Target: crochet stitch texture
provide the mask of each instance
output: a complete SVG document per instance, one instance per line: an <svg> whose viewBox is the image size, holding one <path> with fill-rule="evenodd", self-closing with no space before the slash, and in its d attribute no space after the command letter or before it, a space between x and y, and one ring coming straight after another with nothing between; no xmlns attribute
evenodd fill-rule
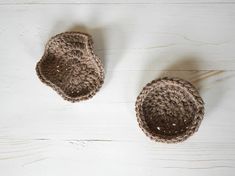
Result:
<svg viewBox="0 0 235 176"><path fill-rule="evenodd" d="M204 103L198 92L194 86L190 83L184 80L177 78L170 78L166 77L164 78L156 79L146 85L141 92L137 98L136 105L136 112L137 118L139 125L145 134L153 140L159 142L171 143L175 143L180 142L185 140L198 130L199 127L204 115Z"/></svg>
<svg viewBox="0 0 235 176"><path fill-rule="evenodd" d="M36 69L38 75L41 81L51 87L66 100L73 102L77 102L83 100L89 99L95 95L101 87L104 81L104 69L100 59L94 54L93 49L93 42L91 36L87 34L78 32L66 32L57 35L51 38L46 45L44 54L41 59L37 64Z"/></svg>

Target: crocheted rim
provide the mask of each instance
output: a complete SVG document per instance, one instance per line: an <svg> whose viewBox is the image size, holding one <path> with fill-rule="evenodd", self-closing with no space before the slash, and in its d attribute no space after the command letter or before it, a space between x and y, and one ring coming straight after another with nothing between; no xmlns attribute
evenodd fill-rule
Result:
<svg viewBox="0 0 235 176"><path fill-rule="evenodd" d="M146 85L141 92L137 98L135 106L135 109L138 123L143 132L152 140L157 141L155 142L172 143L176 143L181 142L185 140L191 136L196 132L197 132L203 118L204 114L204 103L202 99L199 94L199 93L193 85L187 81L183 80L179 78L174 78L165 77L158 79L154 80ZM142 106L145 99L149 93L157 87L159 82L163 84L168 84L169 82L173 82L192 95L195 101L195 104L197 108L197 113L196 111L195 116L191 124L187 130L183 133L178 135L172 136L172 138L168 139L167 136L164 139L164 135L152 134L148 127L148 126L144 120L142 120L144 116L142 109L143 109Z"/></svg>
<svg viewBox="0 0 235 176"><path fill-rule="evenodd" d="M99 57L94 54L93 49L93 42L92 37L88 34L80 32L64 32L51 37L51 39L46 44L44 53L42 57L38 62L36 65L36 72L40 80L45 84L50 87L54 90L65 100L72 102L78 102L84 100L90 99L91 98L99 91L102 86L104 82L104 68L102 63ZM47 55L49 46L51 42L62 35L82 35L87 38L88 43L86 43L88 54L92 56L100 71L99 73L100 77L99 78L100 84L97 84L96 88L88 94L83 96L76 97L76 98L68 96L61 88L53 83L44 76L41 71L41 64L43 60L45 60Z"/></svg>

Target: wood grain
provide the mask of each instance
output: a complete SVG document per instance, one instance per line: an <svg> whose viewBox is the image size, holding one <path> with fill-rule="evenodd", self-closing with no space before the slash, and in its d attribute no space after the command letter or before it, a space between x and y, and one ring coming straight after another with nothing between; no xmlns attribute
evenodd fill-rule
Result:
<svg viewBox="0 0 235 176"><path fill-rule="evenodd" d="M235 26L233 22L235 19L234 5L221 5L217 6L203 5L107 5L101 6L92 4L79 6L70 5L62 6L58 5L12 6L0 6L1 23L0 30L0 34L1 38L4 43L1 48L1 55L8 60L14 57L15 53L34 62L40 58L45 44L49 37L61 32L68 30L76 30L85 31L91 33L94 37L96 52L104 61L107 70L209 70L234 70L235 66L234 60L235 56L234 52ZM16 48L15 52L10 55L7 49L10 47ZM184 62L184 57L192 57L197 58ZM96 14L100 14L98 19Z"/></svg>
<svg viewBox="0 0 235 176"><path fill-rule="evenodd" d="M191 0L143 1L139 0L121 1L92 0L86 1L56 1L52 0L48 1L29 0L13 1L0 0L0 96L0 171L5 176L15 176L22 175L26 176L101 175L134 175L138 176L169 175L183 175L192 176L205 175L232 176L235 170L235 130L232 126L235 122L234 114L235 84L235 55L234 51L235 41L235 6L234 1ZM206 104L206 112L205 117L198 132L188 140L183 143L171 145L156 143L149 140L140 129L136 121L134 105L137 96L145 84L161 76L176 76L192 82L199 90ZM45 44L50 37L56 34L68 30L77 30L90 33L94 37L95 47L95 52L101 57L105 67L106 75L105 82L101 90L93 99L83 102L73 104L65 101L50 88L42 84L37 77L35 70L36 63L42 56Z"/></svg>
<svg viewBox="0 0 235 176"><path fill-rule="evenodd" d="M115 0L111 1L107 0L0 0L0 4L233 4L235 3L234 0L124 0Z"/></svg>

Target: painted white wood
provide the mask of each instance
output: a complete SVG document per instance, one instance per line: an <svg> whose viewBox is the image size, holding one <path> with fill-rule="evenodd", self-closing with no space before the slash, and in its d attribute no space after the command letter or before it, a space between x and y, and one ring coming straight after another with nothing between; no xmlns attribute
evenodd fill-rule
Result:
<svg viewBox="0 0 235 176"><path fill-rule="evenodd" d="M113 1L105 0L0 0L0 4L52 4L50 3L57 4L66 4L70 3L75 4L157 4L161 3L166 4L231 4L235 3L235 1L233 0L111 0Z"/></svg>
<svg viewBox="0 0 235 176"><path fill-rule="evenodd" d="M208 4L109 4L29 4L24 4L0 5L0 122L0 167L1 175L7 176L24 175L28 176L101 175L134 175L138 176L147 175L183 175L192 176L205 175L232 176L235 170L235 131L234 127L235 119L234 101L235 97L235 55L234 51L235 41L235 5L226 3ZM180 144L169 145L152 142L144 135L137 125L134 108L135 100L144 85L154 79L161 76L175 76L183 78L193 83L199 89L206 104L206 114L199 131L188 140ZM52 36L67 30L78 30L88 32L94 37L95 51L103 60L106 72L105 83L100 91L93 99L79 103L70 103L65 101L50 88L42 84L37 77L35 71L35 65L42 55L46 41Z"/></svg>
<svg viewBox="0 0 235 176"><path fill-rule="evenodd" d="M29 6L25 5L19 6L0 6L1 23L0 30L1 39L4 44L1 48L3 56L11 57L7 51L8 45L16 49L17 54L26 57L31 58L36 62L41 55L45 44L49 37L63 31L70 30L80 30L89 32L93 35L96 46L97 54L101 56L105 61L106 68L109 70L158 70L167 69L181 60L184 55L191 55L199 58L190 65L181 65L174 69L193 70L208 70L213 69L234 70L235 66L234 60L235 56L234 48L235 42L235 27L234 23L235 17L234 5L219 5L215 6L207 5L96 5L92 5L43 5ZM11 53L14 57L15 53Z"/></svg>

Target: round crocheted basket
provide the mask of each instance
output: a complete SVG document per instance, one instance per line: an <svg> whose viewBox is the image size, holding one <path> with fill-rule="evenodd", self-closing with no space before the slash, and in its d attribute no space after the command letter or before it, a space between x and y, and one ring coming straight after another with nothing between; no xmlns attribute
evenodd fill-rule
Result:
<svg viewBox="0 0 235 176"><path fill-rule="evenodd" d="M51 38L46 45L44 54L41 59L37 64L36 69L38 75L41 81L54 89L58 93L66 100L73 102L77 102L83 100L89 99L95 95L102 85L104 80L104 69L102 64L100 60L93 52L93 44L91 36L87 34L78 32L66 32L57 35Z"/></svg>
<svg viewBox="0 0 235 176"><path fill-rule="evenodd" d="M171 78L165 77L153 81L145 86L137 98L136 104L136 108L137 118L139 125L145 134L153 140L159 142L171 143L175 143L180 142L185 140L198 130L199 127L204 115L204 103L198 92L194 86L190 83L184 80L177 78Z"/></svg>

